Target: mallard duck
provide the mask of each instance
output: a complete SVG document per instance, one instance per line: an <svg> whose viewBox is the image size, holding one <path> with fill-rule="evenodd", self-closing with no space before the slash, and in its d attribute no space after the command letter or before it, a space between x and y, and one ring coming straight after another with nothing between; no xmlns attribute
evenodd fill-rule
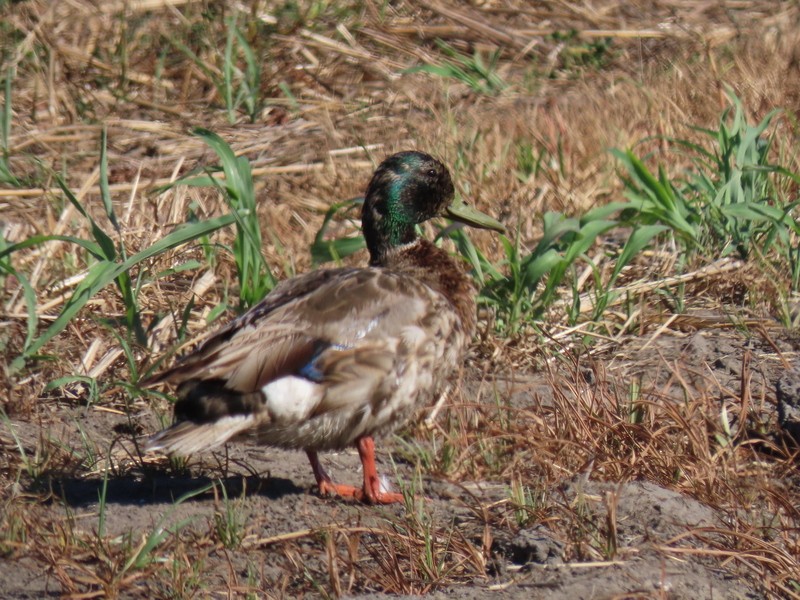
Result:
<svg viewBox="0 0 800 600"><path fill-rule="evenodd" d="M415 408L434 399L460 360L477 324L473 280L448 253L416 235L416 226L439 215L480 228L504 231L501 223L459 202L454 204L454 186L446 166L421 151L395 153L380 164L367 187L361 220L370 259L368 267L319 270L281 282L258 305L223 327L177 365L144 382L148 385L164 382L176 384L175 424L150 438L147 449L185 455L213 448L235 438L250 438L260 444L306 451L321 495L337 495L375 504L399 502L403 495L382 489L375 464L374 437L388 434L408 419ZM362 488L333 483L319 461L318 452L354 446L358 449L363 469Z"/></svg>

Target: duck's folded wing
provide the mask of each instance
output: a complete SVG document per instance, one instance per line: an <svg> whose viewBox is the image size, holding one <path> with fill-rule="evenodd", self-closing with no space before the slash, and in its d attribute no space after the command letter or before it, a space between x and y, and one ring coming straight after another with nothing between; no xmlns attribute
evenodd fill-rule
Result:
<svg viewBox="0 0 800 600"><path fill-rule="evenodd" d="M259 305L218 332L184 361L152 379L150 383L168 381L178 384L193 380L213 380L223 383L226 388L242 393L256 392L277 379L292 375L314 382L366 379L376 379L391 369L401 339L417 336L442 310L443 297L412 278L378 269L335 270L335 276L318 279L307 277L291 296L278 288ZM271 298L277 291L281 294L278 299Z"/></svg>
<svg viewBox="0 0 800 600"><path fill-rule="evenodd" d="M177 383L200 376L206 372L205 377L213 377L214 369L208 370L209 366L217 362L220 369L225 370L224 365L236 365L251 348L247 344L231 343L234 338L244 341L252 341L269 336L275 343L275 353L279 358L282 352L286 352L288 362L292 363L292 357L303 345L302 340L294 339L287 340L285 344L281 344L279 332L269 333L270 315L284 306L294 304L333 281L344 280L357 269L350 268L311 272L279 283L266 297L244 314L234 319L214 333L189 355L184 357L174 366L141 381L140 385L146 387L165 382ZM250 337L254 330L265 329L258 336ZM293 332L288 332L288 338L296 337Z"/></svg>

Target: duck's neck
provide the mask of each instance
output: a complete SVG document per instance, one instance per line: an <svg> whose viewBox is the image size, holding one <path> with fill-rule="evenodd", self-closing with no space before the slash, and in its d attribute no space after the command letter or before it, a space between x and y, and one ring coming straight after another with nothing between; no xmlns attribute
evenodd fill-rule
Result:
<svg viewBox="0 0 800 600"><path fill-rule="evenodd" d="M394 210L387 211L385 215L378 215L375 210L365 210L362 215L362 230L370 256L370 266L384 266L388 256L398 248L402 248L414 242L417 238L414 224L398 211Z"/></svg>
<svg viewBox="0 0 800 600"><path fill-rule="evenodd" d="M476 318L475 288L472 279L456 261L446 252L425 239L418 238L407 244L390 248L383 258L383 262L379 265L393 271L406 273L442 294L449 300L459 315L467 336L471 338L475 328Z"/></svg>

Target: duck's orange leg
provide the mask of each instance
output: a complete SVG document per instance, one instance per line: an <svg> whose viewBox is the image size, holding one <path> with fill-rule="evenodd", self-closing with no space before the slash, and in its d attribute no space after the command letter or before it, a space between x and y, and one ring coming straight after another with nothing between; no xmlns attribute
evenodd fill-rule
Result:
<svg viewBox="0 0 800 600"><path fill-rule="evenodd" d="M380 480L375 462L375 448L372 436L365 436L357 439L357 447L362 464L364 480L363 487L363 494L367 502L374 504L389 504L403 501L403 494L392 492L388 492L381 490Z"/></svg>
<svg viewBox="0 0 800 600"><path fill-rule="evenodd" d="M308 450L306 452L312 467L321 496L336 495L372 504L389 504L403 501L402 494L382 491L375 461L374 439L370 436L364 436L357 441L357 447L362 464L364 483L361 489L352 486L334 483L321 465L316 451Z"/></svg>
<svg viewBox="0 0 800 600"><path fill-rule="evenodd" d="M348 498L354 498L358 500L363 500L363 491L353 486L334 483L321 464L316 451L308 450L306 452L312 467L319 491L322 496L336 495Z"/></svg>

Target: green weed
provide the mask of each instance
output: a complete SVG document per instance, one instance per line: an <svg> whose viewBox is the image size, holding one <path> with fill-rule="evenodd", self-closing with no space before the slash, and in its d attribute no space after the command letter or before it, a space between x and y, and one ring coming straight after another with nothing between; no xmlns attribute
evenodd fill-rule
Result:
<svg viewBox="0 0 800 600"><path fill-rule="evenodd" d="M404 71L406 73L424 72L448 79L454 79L466 85L474 92L487 95L496 95L503 91L508 85L497 72L500 50L491 53L486 62L478 50L470 57L462 54L443 41L437 40L437 45L449 59L444 59L440 64L432 65L428 64L416 66Z"/></svg>
<svg viewBox="0 0 800 600"><path fill-rule="evenodd" d="M341 212L347 213L356 208L359 212L363 202L363 197L353 200L335 203L330 206L310 248L312 258L312 262L315 266L325 262L334 261L338 262L342 259L366 247L363 235L337 238L329 240L324 237L333 218Z"/></svg>
<svg viewBox="0 0 800 600"><path fill-rule="evenodd" d="M613 41L611 37L593 39L588 41L582 40L576 30L565 32L555 32L551 35L552 39L560 44L560 50L558 57L559 67L548 75L555 78L557 71L565 72L576 75L587 69L600 70L608 64L612 57L612 51Z"/></svg>
<svg viewBox="0 0 800 600"><path fill-rule="evenodd" d="M232 124L236 123L238 111L243 108L251 122L255 122L263 107L263 99L261 95L261 65L256 57L256 53L238 25L238 15L234 14L226 18L226 41L219 69L202 58L185 42L175 37L167 36L167 41L194 63L213 84L224 104L228 121ZM238 65L240 56L244 63L243 68ZM209 46L215 47L215 43L209 42Z"/></svg>
<svg viewBox="0 0 800 600"><path fill-rule="evenodd" d="M626 189L625 194L630 203L619 203L619 209L625 209L630 220L645 224L659 223L666 225L682 241L684 246L693 249L697 248L699 235L696 225L698 218L695 210L680 191L672 184L664 167L659 167L658 177L649 171L642 161L631 151L624 152L614 149L612 153L622 164L628 174L628 178L623 178Z"/></svg>
<svg viewBox="0 0 800 600"><path fill-rule="evenodd" d="M86 404L90 406L96 403L100 400L102 392L96 378L84 375L68 375L52 380L45 385L44 392L50 392L66 386L74 386L83 388L84 392L82 395L85 399Z"/></svg>
<svg viewBox="0 0 800 600"><path fill-rule="evenodd" d="M543 148L537 149L529 140L522 140L516 146L516 159L517 169L514 174L522 183L526 183L537 176L545 167L546 163L549 159L549 153Z"/></svg>
<svg viewBox="0 0 800 600"><path fill-rule="evenodd" d="M4 101L2 113L0 116L0 183L13 187L20 186L21 182L12 174L9 160L10 156L10 146L9 148L11 128L12 84L14 78L15 72L13 68L9 67L6 72L3 89L4 97Z"/></svg>
<svg viewBox="0 0 800 600"><path fill-rule="evenodd" d="M628 215L632 221L667 225L690 253L702 252L708 256L723 257L735 254L744 260L756 255L767 256L774 251L791 265L793 286L800 280L796 239L800 233L800 223L792 214L799 202L788 202L782 198L774 181L775 176L786 177L800 184L800 176L779 165L770 163L771 140L764 135L778 111L771 111L755 126L747 122L741 100L730 91L731 106L722 113L717 130L691 127L711 142L711 150L693 141L669 138L667 142L688 155L691 166L683 176L670 178L661 165L657 178L632 151L611 151L620 161L628 176L624 180L632 211Z"/></svg>
<svg viewBox="0 0 800 600"><path fill-rule="evenodd" d="M85 575L81 580L101 588L106 597L118 597L120 592L141 576L141 572L159 563L163 563L169 560L169 556L158 552L168 539L190 524L193 519L188 518L166 525L175 509L182 503L211 489L211 485L185 494L176 500L172 508L164 513L150 531L143 532L137 540L137 531L131 530L118 537L109 538L106 531L108 479L106 474L98 494L97 526L91 539L78 540L78 544L84 547L85 552L96 560L93 570L87 567Z"/></svg>
<svg viewBox="0 0 800 600"><path fill-rule="evenodd" d="M239 106L243 105L251 122L255 122L262 108L262 103L260 97L260 78L261 70L253 49L239 28L237 15L231 15L227 20L228 29L223 64L223 73L221 89L228 116L228 121L232 124L236 122L236 112ZM246 67L242 70L236 66L236 54L240 52Z"/></svg>
<svg viewBox="0 0 800 600"><path fill-rule="evenodd" d="M668 229L665 225L651 224L649 225L642 225L634 227L621 250L614 258L614 269L606 281L602 281L599 277L595 278L594 294L595 298L592 319L597 321L601 320L606 309L618 296L618 292L614 291L614 287L619 276L624 268L640 253L647 248L653 239ZM576 315L571 315L571 322L575 323Z"/></svg>
<svg viewBox="0 0 800 600"><path fill-rule="evenodd" d="M28 540L29 532L29 525L25 519L25 509L17 502L16 497L12 497L4 500L0 512L0 557L5 558L11 557L16 553L18 549L24 547Z"/></svg>
<svg viewBox="0 0 800 600"><path fill-rule="evenodd" d="M242 495L239 501L233 501L229 499L224 483L220 481L214 488L215 496L214 528L218 538L225 548L231 550L238 549L246 534L245 527L246 515L242 508L242 504L247 490L242 489ZM216 496L219 489L222 495L222 501Z"/></svg>
<svg viewBox="0 0 800 600"><path fill-rule="evenodd" d="M106 147L106 134L104 129L101 144L101 193L106 214L116 234L117 242L97 223L78 200L60 176L56 176L56 180L63 194L90 226L92 239L63 235L44 235L34 236L16 244L8 245L0 251L0 269L19 277L24 289L28 315L28 333L22 352L10 365L11 372L21 370L27 361L37 357L37 353L52 339L57 336L93 297L113 282L117 285L125 305L125 323L128 333L137 343L146 344L146 336L143 329L137 303L138 284L134 286L130 274L131 270L156 256L228 225L235 220L234 215L227 215L206 221L187 224L178 228L144 250L129 256L124 246L122 233L115 214L108 187ZM77 286L57 317L44 332L36 337L36 305L35 292L21 273L10 266L10 258L14 252L53 241L67 242L82 248L94 261L89 264L86 275Z"/></svg>
<svg viewBox="0 0 800 600"><path fill-rule="evenodd" d="M14 277L19 283L22 290L22 294L26 309L26 330L25 339L23 343L23 348L29 347L34 341L37 331L39 321L37 311L37 298L36 293L29 280L24 274L13 267L11 260L11 253L13 250L13 245L8 242L3 235L0 235L0 284L4 283L8 276ZM10 371L21 365L13 363L10 366Z"/></svg>
<svg viewBox="0 0 800 600"><path fill-rule="evenodd" d="M518 478L512 479L509 495L516 525L521 529L535 522L543 502L544 492L541 490L534 490L530 486L526 485Z"/></svg>
<svg viewBox="0 0 800 600"><path fill-rule="evenodd" d="M49 456L42 444L38 444L32 454L26 449L24 444L18 434L15 426L4 410L0 405L0 420L5 426L12 438L17 451L17 456L21 464L21 468L16 475L18 477L23 471L33 481L37 480L46 472L49 461Z"/></svg>
<svg viewBox="0 0 800 600"><path fill-rule="evenodd" d="M482 288L480 302L496 310L496 328L510 334L541 317L566 289L573 288L573 302L567 306L569 324L575 324L581 315L574 275L575 265L580 261L591 263L586 253L600 238L615 227L625 232L624 244L613 256L611 275L603 275L595 268L593 284L588 295L593 301L591 320L602 321L605 311L617 298L616 283L623 269L663 234L673 235L684 248L696 254L706 249L708 254L717 255L733 245L708 248L714 240L733 239L739 249L757 239L762 240L757 252L767 252L769 243L780 245L793 267L792 282L800 282L800 253L797 249L798 224L791 216L795 203L778 207L754 200L765 193L767 177L772 173L795 177L785 169L767 164L765 146L757 141L769 123L770 115L753 129L743 121L741 104L734 103L733 125L728 126L729 110L721 118L718 138L722 149L716 164L722 175L717 181L715 198L700 197L695 193L702 181L708 187L713 180L698 169L691 177L692 186L680 185L662 166L655 176L633 152L613 151L626 170L626 201L612 202L574 218L552 211L542 216L542 236L532 250L525 249L519 241L501 237L505 258L495 264L474 246L465 231L445 229L471 267L476 280ZM329 222L344 206L337 203L328 213L312 248L315 262L337 259L361 247L361 237L325 241L323 237ZM518 179L526 182L540 172L547 157L545 152L536 153L532 144L517 144ZM715 155L685 141L706 160ZM730 168L731 160L742 167Z"/></svg>
<svg viewBox="0 0 800 600"><path fill-rule="evenodd" d="M568 280L569 270L579 258L583 257L599 236L616 226L617 222L606 218L609 214L604 210L595 210L580 218L571 218L555 212L547 212L543 218L543 234L533 251L526 252L520 247L519 237L514 243L504 236L500 236L505 252L505 260L498 265L492 264L471 242L464 231L455 231L452 236L460 250L470 263L479 282L486 283L479 300L496 311L498 328L510 333L518 330L523 324L541 316L556 298L560 286Z"/></svg>
<svg viewBox="0 0 800 600"><path fill-rule="evenodd" d="M262 235L257 213L257 207L250 163L246 157L237 157L227 143L215 133L198 127L193 133L203 140L215 151L221 162L221 169L225 176L224 186L211 174L218 172L220 168L208 169L205 175L197 176L188 176L178 181L174 185L212 186L218 188L223 194L231 210L231 217L236 224L237 232L232 249L240 287L239 292L239 309L243 311L260 301L275 285L276 281L262 254Z"/></svg>

